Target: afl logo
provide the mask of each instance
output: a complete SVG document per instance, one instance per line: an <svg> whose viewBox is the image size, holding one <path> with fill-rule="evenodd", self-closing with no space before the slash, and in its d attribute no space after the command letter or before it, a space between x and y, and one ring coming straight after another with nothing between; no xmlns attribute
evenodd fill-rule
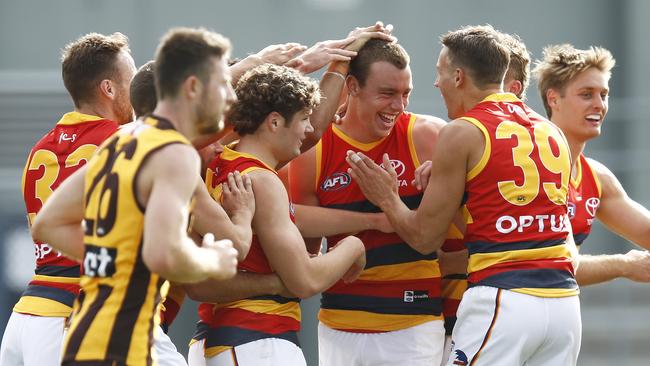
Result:
<svg viewBox="0 0 650 366"><path fill-rule="evenodd" d="M405 164L399 160L394 160L390 159L390 164L397 174L397 178L404 174L405 170ZM385 169L382 162L380 166Z"/></svg>
<svg viewBox="0 0 650 366"><path fill-rule="evenodd" d="M336 191L346 187L350 184L351 180L350 176L345 172L336 172L325 179L321 185L321 189L324 191Z"/></svg>
<svg viewBox="0 0 650 366"><path fill-rule="evenodd" d="M568 213L569 219L573 219L575 216L576 210L576 206L573 202L569 202L567 203L568 209Z"/></svg>
<svg viewBox="0 0 650 366"><path fill-rule="evenodd" d="M586 199L585 206L587 212L588 212L591 217L595 217L597 209L598 209L600 202L599 198L595 197L592 197L587 200Z"/></svg>

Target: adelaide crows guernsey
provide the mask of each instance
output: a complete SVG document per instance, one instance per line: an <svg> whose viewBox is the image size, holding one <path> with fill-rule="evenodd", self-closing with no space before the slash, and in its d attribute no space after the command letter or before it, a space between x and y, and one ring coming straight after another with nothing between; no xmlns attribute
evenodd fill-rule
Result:
<svg viewBox="0 0 650 366"><path fill-rule="evenodd" d="M85 234L85 256L82 264L81 293L75 304L72 322L66 337L63 352L63 364L85 362L109 361L121 365L148 365L152 363L151 348L153 341L153 331L159 320L157 314L161 297L160 289L164 281L158 274L150 272L143 261L142 252L145 208L137 199L137 178L142 169L143 164L151 154L164 147L173 144L190 144L186 138L174 129L170 121L152 116L141 122L122 129L104 143L90 161L85 178L84 196Z"/></svg>
<svg viewBox="0 0 650 366"><path fill-rule="evenodd" d="M413 249L396 234L388 234L370 230L354 234L364 242L366 250L366 266L359 278L354 282L349 284L339 281L322 295L319 320L330 328L352 332L383 332L409 328L429 321L442 319L442 307L440 295L440 274L436 253L424 255ZM409 112L398 116L391 133L381 140L371 143L361 143L347 136L337 126L330 126L324 133L316 148L316 185L315 190L320 206L360 212L380 212L379 208L369 202L347 172L349 166L345 159L347 150L360 151L380 165L384 152L388 154L398 175L399 195L409 208L416 209L420 203L423 194L410 184L414 177L414 172L419 163L411 134L417 117ZM327 237L328 247L334 246L344 235Z"/></svg>
<svg viewBox="0 0 650 366"><path fill-rule="evenodd" d="M52 193L63 181L87 162L100 144L118 129L118 123L95 116L75 112L71 112L64 115L52 130L39 140L31 150L24 171L22 180L23 194L30 225L35 216ZM73 303L79 292L79 264L54 251L47 243L34 242L36 261L35 274L13 310L19 313L57 317L68 317L72 310Z"/></svg>
<svg viewBox="0 0 650 366"><path fill-rule="evenodd" d="M578 161L576 179L571 178L569 189L569 200L568 204L570 221L571 221L574 238L576 245L580 246L588 236L591 230L593 221L600 203L601 193L601 187L600 182L596 173L590 165L588 160L581 154Z"/></svg>
<svg viewBox="0 0 650 366"><path fill-rule="evenodd" d="M202 303L199 307L200 320L192 342L205 338L205 357L211 357L239 345L266 338L278 338L292 342L299 346L297 333L300 329L301 312L298 299L273 295L259 296L223 304ZM236 170L245 175L256 170L266 170L277 174L275 170L252 155L236 151L228 147L224 147L224 151L209 164L206 176L206 184L212 197L219 201L221 197L221 183L225 182L229 173ZM274 272L257 237L253 235L251 247L245 259L237 265L239 270L253 273L268 274ZM290 202L288 215L295 223L293 208Z"/></svg>
<svg viewBox="0 0 650 366"><path fill-rule="evenodd" d="M485 139L485 148L480 162L468 172L465 193L468 219L465 240L470 256L468 269L470 286L482 285L505 289L541 297L561 297L577 295L578 290L573 271L571 249L566 243L568 232L567 197L571 171L570 154L565 138L557 127L531 110L512 94L491 94L462 117L481 130Z"/></svg>

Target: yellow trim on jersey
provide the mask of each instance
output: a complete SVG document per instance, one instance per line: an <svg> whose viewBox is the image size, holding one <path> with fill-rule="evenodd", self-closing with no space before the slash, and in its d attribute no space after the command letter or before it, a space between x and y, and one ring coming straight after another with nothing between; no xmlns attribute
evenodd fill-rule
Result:
<svg viewBox="0 0 650 366"><path fill-rule="evenodd" d="M575 180L572 173L570 177L570 181L571 185L575 188L578 188L582 180L582 161L579 156L578 159L578 163L576 167L576 176Z"/></svg>
<svg viewBox="0 0 650 366"><path fill-rule="evenodd" d="M299 305L295 302L290 302L283 304L278 303L272 300L242 300L230 303L218 307L223 308L233 308L245 310L257 313L269 314L288 317L292 318L299 322L301 314Z"/></svg>
<svg viewBox="0 0 650 366"><path fill-rule="evenodd" d="M327 326L334 329L359 330L392 331L404 329L419 325L431 321L438 320L442 320L444 316L426 315L406 315L380 314L354 310L342 310L320 309L318 319Z"/></svg>
<svg viewBox="0 0 650 366"><path fill-rule="evenodd" d="M469 259L468 270L471 273L485 269L499 263L524 261L531 260L535 260L547 258L572 258L573 256L566 244L561 244L552 247L518 250L490 253L480 253L472 254Z"/></svg>
<svg viewBox="0 0 650 366"><path fill-rule="evenodd" d="M460 300L467 289L468 285L467 284L467 280L463 279L457 279L451 280L442 280L441 287L441 298Z"/></svg>
<svg viewBox="0 0 650 366"><path fill-rule="evenodd" d="M100 120L104 118L100 117L81 113L76 111L74 112L70 112L63 115L61 119L57 123L57 125L73 125L91 121Z"/></svg>
<svg viewBox="0 0 650 366"><path fill-rule="evenodd" d="M407 136L408 143L409 149L415 168L418 168L421 164L421 163L418 157L414 142L413 143L412 133L417 117L417 115L413 114L411 114L409 121Z"/></svg>
<svg viewBox="0 0 650 366"><path fill-rule="evenodd" d="M372 149L377 146L385 140L388 136L384 137L379 140L373 142L367 143L363 143L356 140L348 136L342 131L341 131L339 127L334 125L331 130L341 139L360 150L364 151L368 151Z"/></svg>
<svg viewBox="0 0 650 366"><path fill-rule="evenodd" d="M315 159L316 167L315 171L314 192L317 192L319 187L319 181L321 173L322 155L322 138L321 141L320 139L316 145L315 155L316 153Z"/></svg>
<svg viewBox="0 0 650 366"><path fill-rule="evenodd" d="M470 224L474 223L473 218L466 205L466 204L461 207L461 213L466 224Z"/></svg>
<svg viewBox="0 0 650 366"><path fill-rule="evenodd" d="M591 165L586 157L585 156L585 160L587 161L587 166L590 170L591 172L597 187L599 197L602 196L602 188L599 176L598 174Z"/></svg>
<svg viewBox="0 0 650 366"><path fill-rule="evenodd" d="M419 261L389 265L377 266L363 271L358 280L379 281L389 281L410 280L431 279L441 276L437 260L421 260Z"/></svg>
<svg viewBox="0 0 650 366"><path fill-rule="evenodd" d="M72 308L61 303L60 302L45 298L32 296L22 296L13 309L14 312L39 316L56 317L69 317L72 311Z"/></svg>
<svg viewBox="0 0 650 366"><path fill-rule="evenodd" d="M258 161L264 165L268 169L272 171L277 173L276 170L272 168L265 163L257 157L251 154L243 152L237 151L228 146L224 146L224 150L219 157L222 159L231 161L237 159L235 158L243 157L251 159ZM244 172L239 172L242 173Z"/></svg>
<svg viewBox="0 0 650 366"><path fill-rule="evenodd" d="M35 281L52 282L58 283L75 284L79 284L80 278L78 277L62 277L54 276L38 275L34 275L31 279Z"/></svg>
<svg viewBox="0 0 650 366"><path fill-rule="evenodd" d="M575 296L579 295L580 291L579 288L572 289L552 288L518 288L516 289L510 289L510 291L516 292L529 295L546 298L557 298Z"/></svg>
<svg viewBox="0 0 650 366"><path fill-rule="evenodd" d="M507 92L503 93L494 93L484 98L480 103L489 101L494 102L519 102L520 100L515 94Z"/></svg>
<svg viewBox="0 0 650 366"><path fill-rule="evenodd" d="M463 119L476 126L483 133L485 140L485 145L483 153L481 158L477 164L469 170L466 177L466 181L470 181L480 173L481 173L487 164L491 153L491 141L489 133L486 128L481 122L474 118L468 117L460 117Z"/></svg>
<svg viewBox="0 0 650 366"><path fill-rule="evenodd" d="M446 238L449 239L463 239L464 237L463 233L460 230L452 221L448 230Z"/></svg>
<svg viewBox="0 0 650 366"><path fill-rule="evenodd" d="M215 346L211 347L204 347L204 357L207 358L213 357L226 351L228 351L232 349L234 347L230 346ZM238 365L235 363L233 363L233 365Z"/></svg>

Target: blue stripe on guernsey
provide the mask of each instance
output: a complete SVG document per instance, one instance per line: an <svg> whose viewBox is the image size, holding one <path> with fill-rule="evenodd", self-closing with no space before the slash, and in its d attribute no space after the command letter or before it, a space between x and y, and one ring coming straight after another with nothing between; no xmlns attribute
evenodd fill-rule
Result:
<svg viewBox="0 0 650 366"><path fill-rule="evenodd" d="M577 245L581 245L584 240L588 237L589 233L578 233L580 234L575 234L573 235L575 244Z"/></svg>
<svg viewBox="0 0 650 366"><path fill-rule="evenodd" d="M377 213L382 211L378 207L366 200L363 201L326 205L323 207L338 209L343 209L351 211L361 212L368 213ZM404 196L400 197L403 203L410 209L417 209L422 199L423 194L418 194L416 195L408 196Z"/></svg>
<svg viewBox="0 0 650 366"><path fill-rule="evenodd" d="M494 274L474 284L469 283L469 287L480 286L488 286L505 289L540 288L573 289L577 288L577 284L571 273L567 271L554 269L535 269L531 270L515 270Z"/></svg>
<svg viewBox="0 0 650 366"><path fill-rule="evenodd" d="M369 311L374 313L387 314L414 315L440 315L442 311L442 304L440 298L429 298L410 303L405 303L403 298L392 298L368 296L348 295L339 294L323 293L321 300L321 309L327 309L350 310Z"/></svg>
<svg viewBox="0 0 650 366"><path fill-rule="evenodd" d="M451 274L444 276L443 279L448 280L467 280L467 274Z"/></svg>
<svg viewBox="0 0 650 366"><path fill-rule="evenodd" d="M214 347L230 346L233 347L261 339L274 338L283 339L291 342L300 347L300 343L296 332L287 332L276 334L272 334L236 327L230 327L226 326L217 328L213 328L201 321L197 325L196 330L192 338L196 340L206 339L205 348Z"/></svg>
<svg viewBox="0 0 650 366"><path fill-rule="evenodd" d="M414 262L414 261L427 260L436 260L437 256L436 252L426 255L421 254L413 249L405 243L400 243L396 244L392 244L366 250L366 264L365 269L383 265L389 265Z"/></svg>
<svg viewBox="0 0 650 366"><path fill-rule="evenodd" d="M80 267L78 266L68 267L70 266L64 266L46 265L35 269L35 274L38 275L64 277L76 278L80 277Z"/></svg>
<svg viewBox="0 0 650 366"><path fill-rule="evenodd" d="M57 301L61 303L71 307L73 306L76 295L65 290L53 287L34 285L29 284L22 296L32 296L44 298Z"/></svg>
<svg viewBox="0 0 650 366"><path fill-rule="evenodd" d="M292 302L299 302L302 300L299 298L289 298L277 295L263 295L261 296L257 296L248 298L245 300L270 300L280 304L284 304Z"/></svg>
<svg viewBox="0 0 650 366"><path fill-rule="evenodd" d="M535 241L513 242L506 243L492 242L467 242L466 245L470 255L480 253L497 253L509 251L514 251L547 248L564 244L566 240L562 239L555 239L557 240L541 241Z"/></svg>

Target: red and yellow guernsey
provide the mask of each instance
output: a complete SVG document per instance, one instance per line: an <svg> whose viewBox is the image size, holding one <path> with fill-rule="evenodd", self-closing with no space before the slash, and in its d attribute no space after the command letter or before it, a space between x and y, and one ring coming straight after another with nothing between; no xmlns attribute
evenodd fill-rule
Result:
<svg viewBox="0 0 650 366"><path fill-rule="evenodd" d="M574 253L566 242L568 231L567 200L571 170L570 153L564 137L558 128L531 110L512 94L502 93L488 96L462 117L481 130L486 142L484 153L479 163L468 172L465 195L467 224L465 240L470 256L468 269L470 286L484 285L541 297L562 297L578 295L578 290L571 261Z"/></svg>
<svg viewBox="0 0 650 366"><path fill-rule="evenodd" d="M202 303L199 307L199 322L192 342L205 338L205 357L211 357L240 345L261 339L274 338L284 339L299 345L297 333L300 329L301 312L298 299L272 295L254 297L223 304ZM206 184L212 197L218 201L222 195L221 183L225 182L229 173L236 170L245 175L256 170L267 170L277 175L276 171L252 155L236 151L226 146L223 152L209 164L206 175ZM257 238L254 234L252 244L247 256L238 266L239 270L254 273L265 274L274 273ZM287 213L295 223L293 207L290 202L290 211Z"/></svg>
<svg viewBox="0 0 650 366"><path fill-rule="evenodd" d="M446 335L451 335L457 319L457 311L464 293L467 289L467 274L465 270L461 273L448 273L443 276L441 280L441 293L444 319L444 323ZM446 239L441 248L445 252L457 252L465 249L463 232L465 228L464 224L454 222L450 227Z"/></svg>
<svg viewBox="0 0 650 366"><path fill-rule="evenodd" d="M571 178L569 189L569 203L568 201L569 216L572 226L573 234L576 245L580 246L588 236L591 230L593 221L600 203L601 193L601 187L599 179L596 173L590 165L588 160L581 154L578 162L576 175L576 179Z"/></svg>
<svg viewBox="0 0 650 366"><path fill-rule="evenodd" d="M23 195L30 225L35 216L52 193L63 181L86 163L97 149L99 145L117 130L119 125L115 122L95 116L75 112L71 112L64 115L58 122L55 127L38 141L32 149L25 166L22 181ZM46 243L34 242L36 261L35 274L13 310L19 313L56 317L68 317L72 310L73 303L79 292L80 267L78 263L63 256L54 250Z"/></svg>
<svg viewBox="0 0 650 366"><path fill-rule="evenodd" d="M424 256L413 249L396 234L387 234L371 230L355 234L365 244L367 264L359 279L349 284L340 281L323 293L319 320L330 328L352 332L383 332L409 328L429 321L442 319L442 308L440 296L440 274L436 252ZM335 126L330 126L316 146L316 192L320 206L362 212L380 212L379 208L369 202L347 172L349 166L345 160L347 150L360 151L379 164L384 153L388 154L398 175L399 195L409 208L416 209L420 203L423 194L411 185L416 167L420 165L412 139L412 131L417 116L404 112L397 118L394 128L387 137L372 143L361 143L352 139ZM327 237L329 247L335 245L344 235Z"/></svg>

